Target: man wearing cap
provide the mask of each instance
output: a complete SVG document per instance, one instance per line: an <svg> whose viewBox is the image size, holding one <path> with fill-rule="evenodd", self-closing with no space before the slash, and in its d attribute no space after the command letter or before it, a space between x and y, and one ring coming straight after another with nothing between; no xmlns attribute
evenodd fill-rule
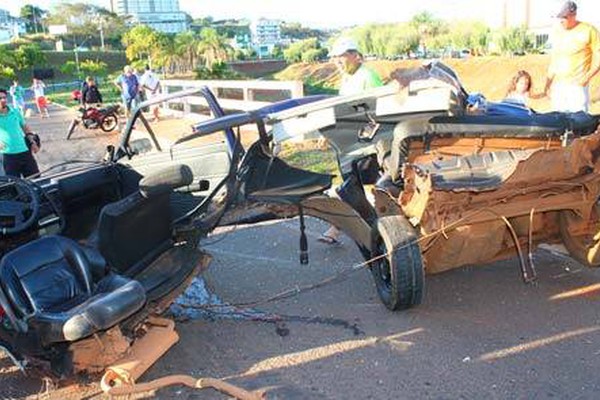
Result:
<svg viewBox="0 0 600 400"><path fill-rule="evenodd" d="M342 79L339 91L339 95L349 95L358 93L376 87L382 86L381 78L372 70L363 64L363 58L355 42L351 39L342 37L336 41L330 54L338 70L342 73Z"/></svg>
<svg viewBox="0 0 600 400"><path fill-rule="evenodd" d="M372 88L379 87L383 85L382 81L378 74L363 64L363 58L355 42L351 39L342 37L336 41L330 54L337 68L342 73L342 78L339 90L339 95L351 95L359 93ZM339 243L340 232L340 231L333 225L317 239L321 242L333 245Z"/></svg>
<svg viewBox="0 0 600 400"><path fill-rule="evenodd" d="M551 59L548 71L544 94L551 97L552 107L555 111L572 112L583 111L587 112L589 107L589 82L600 70L600 36L596 28L589 24L577 20L577 4L572 1L566 1L556 16L560 21L560 25L552 36L552 46Z"/></svg>

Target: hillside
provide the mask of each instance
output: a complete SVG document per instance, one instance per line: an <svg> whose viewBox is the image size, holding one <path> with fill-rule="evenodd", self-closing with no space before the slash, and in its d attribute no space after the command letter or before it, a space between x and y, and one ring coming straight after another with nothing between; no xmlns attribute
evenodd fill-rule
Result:
<svg viewBox="0 0 600 400"><path fill-rule="evenodd" d="M525 69L530 73L533 79L533 92L538 92L542 90L544 85L549 56L545 55L530 55L526 56L504 57L476 57L465 59L448 59L442 60L456 71L466 89L470 92L481 92L490 100L499 100L503 98L510 80L518 70ZM275 75L276 79L289 80L301 80L310 84L323 86L329 88L337 88L339 77L332 63L323 63L321 64L294 64ZM385 78L389 77L391 72L399 68L408 68L420 65L423 60L403 60L399 61L371 61L367 63ZM600 113L600 76L596 76L592 82L591 89L592 104L591 111L595 113ZM549 111L550 104L547 99L531 100L531 106L538 111Z"/></svg>

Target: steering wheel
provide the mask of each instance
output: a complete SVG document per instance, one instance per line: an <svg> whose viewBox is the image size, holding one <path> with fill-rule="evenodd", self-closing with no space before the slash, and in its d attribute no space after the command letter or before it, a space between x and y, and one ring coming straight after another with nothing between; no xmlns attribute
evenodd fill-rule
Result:
<svg viewBox="0 0 600 400"><path fill-rule="evenodd" d="M0 236L12 235L20 233L30 228L38 219L40 208L40 198L33 184L24 179L6 176L0 176ZM9 224L12 222L12 226L4 226ZM6 221L10 218L12 221Z"/></svg>

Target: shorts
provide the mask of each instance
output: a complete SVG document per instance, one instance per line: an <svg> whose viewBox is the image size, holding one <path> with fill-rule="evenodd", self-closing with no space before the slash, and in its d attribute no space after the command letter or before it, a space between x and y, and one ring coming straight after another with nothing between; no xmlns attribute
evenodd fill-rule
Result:
<svg viewBox="0 0 600 400"><path fill-rule="evenodd" d="M588 112L589 108L589 87L584 87L568 83L556 82L552 84L551 93L552 110L562 112L577 112L581 111Z"/></svg>
<svg viewBox="0 0 600 400"><path fill-rule="evenodd" d="M48 104L47 100L44 95L39 97L37 97L36 100L37 105L40 109L43 108L47 108L47 104Z"/></svg>
<svg viewBox="0 0 600 400"><path fill-rule="evenodd" d="M3 165L4 171L7 176L22 177L27 177L38 173L39 169L36 161L33 155L29 150L25 152L12 154L3 154Z"/></svg>

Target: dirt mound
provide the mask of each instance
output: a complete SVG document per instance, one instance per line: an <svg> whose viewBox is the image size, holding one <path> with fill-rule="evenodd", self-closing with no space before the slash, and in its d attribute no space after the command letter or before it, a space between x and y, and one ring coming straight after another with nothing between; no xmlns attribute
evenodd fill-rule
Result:
<svg viewBox="0 0 600 400"><path fill-rule="evenodd" d="M457 72L463 84L469 92L479 92L485 95L489 100L500 100L505 96L508 84L517 71L523 69L528 71L533 79L533 92L540 92L544 87L549 59L549 55L530 55L526 56L504 57L474 57L466 59L448 59L442 60ZM319 64L293 64L275 76L278 80L301 80L330 88L336 88L339 82L339 77L332 63L323 63ZM422 60L404 60L400 61L372 61L366 62L384 78L388 78L391 72L399 68L406 68L415 67L422 64ZM592 81L591 88L592 103L591 112L600 114L600 76L596 76ZM540 111L549 111L550 104L547 99L531 100L531 107Z"/></svg>

